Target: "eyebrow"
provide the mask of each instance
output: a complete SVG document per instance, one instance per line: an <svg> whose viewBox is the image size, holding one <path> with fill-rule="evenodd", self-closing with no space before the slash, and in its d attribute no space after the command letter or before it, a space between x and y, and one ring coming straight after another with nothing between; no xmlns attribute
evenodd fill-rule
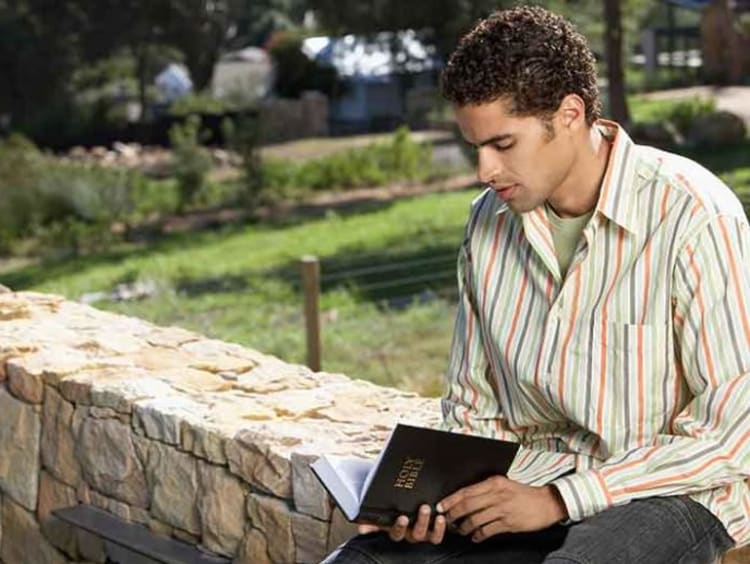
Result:
<svg viewBox="0 0 750 564"><path fill-rule="evenodd" d="M480 147L485 146L485 145L497 143L508 139L514 136L509 133L497 135L480 142L475 146Z"/></svg>

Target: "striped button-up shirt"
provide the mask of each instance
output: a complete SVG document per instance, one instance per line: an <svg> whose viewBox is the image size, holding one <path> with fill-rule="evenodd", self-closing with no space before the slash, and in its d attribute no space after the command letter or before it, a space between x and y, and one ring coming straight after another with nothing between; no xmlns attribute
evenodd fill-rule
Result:
<svg viewBox="0 0 750 564"><path fill-rule="evenodd" d="M562 279L544 207L519 215L514 213L489 189L473 202L458 262L460 298L445 392L442 402L444 429L516 441L522 445L508 476L529 484L553 483L560 492L573 522L637 498L688 494L718 517L738 544L750 543L750 235L743 208L731 190L706 169L687 159L635 143L614 123L601 121L613 143L596 210L583 232L567 276Z"/></svg>

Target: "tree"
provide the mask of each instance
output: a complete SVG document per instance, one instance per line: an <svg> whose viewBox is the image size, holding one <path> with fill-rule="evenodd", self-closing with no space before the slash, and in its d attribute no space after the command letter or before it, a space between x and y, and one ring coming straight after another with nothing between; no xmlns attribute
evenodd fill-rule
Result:
<svg viewBox="0 0 750 564"><path fill-rule="evenodd" d="M51 108L64 107L70 98L68 79L80 60L79 52L80 32L86 17L75 2L47 2L43 0L17 0L4 2L0 0L0 99L0 114L10 114L14 127L30 125L40 113L49 113Z"/></svg>
<svg viewBox="0 0 750 564"><path fill-rule="evenodd" d="M439 54L445 57L452 51L459 39L477 20L510 3L496 0L434 0L430 1L374 0L355 2L340 2L336 0L309 0L310 5L324 28L332 34L352 33L366 35L381 31L411 29L432 31Z"/></svg>
<svg viewBox="0 0 750 564"><path fill-rule="evenodd" d="M165 42L178 49L185 57L184 61L190 72L191 78L196 90L202 90L210 84L214 67L221 53L231 39L232 17L232 7L228 0L171 0L169 16L165 23ZM138 2L147 5L154 0L147 2Z"/></svg>
<svg viewBox="0 0 750 564"><path fill-rule="evenodd" d="M609 100L609 108L612 118L624 125L629 125L630 119L626 98L623 63L623 34L621 10L621 0L604 0L605 43Z"/></svg>
<svg viewBox="0 0 750 564"><path fill-rule="evenodd" d="M229 0L229 7L232 22L228 44L229 48L235 49L250 45L259 46L265 45L274 32L294 30L303 26L308 9L308 0L257 0L250 2L243 0Z"/></svg>
<svg viewBox="0 0 750 564"><path fill-rule="evenodd" d="M723 83L739 83L746 74L750 72L750 38L736 24L728 0L712 0L704 10L701 20L701 32L703 63L703 71L706 78L712 82Z"/></svg>

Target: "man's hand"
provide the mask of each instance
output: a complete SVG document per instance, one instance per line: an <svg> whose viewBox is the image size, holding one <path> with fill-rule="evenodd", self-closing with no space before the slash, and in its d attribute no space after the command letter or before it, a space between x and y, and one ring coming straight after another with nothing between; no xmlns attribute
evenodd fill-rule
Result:
<svg viewBox="0 0 750 564"><path fill-rule="evenodd" d="M359 534L366 534L379 531L387 532L393 541L400 541L405 540L412 543L425 542L430 542L433 544L438 544L442 542L446 527L446 520L444 516L438 515L435 519L433 530L429 530L429 526L431 510L428 505L422 505L419 510L418 517L412 528L409 528L409 520L407 516L403 515L399 516L395 522L391 527L380 527L376 525L366 524L360 524L358 528Z"/></svg>
<svg viewBox="0 0 750 564"><path fill-rule="evenodd" d="M494 476L484 481L464 488L447 497L437 504L437 509L446 515L448 525L460 520L458 532L464 535L471 534L472 540L479 542L499 533L514 532L529 532L543 529L567 518L567 511L561 497L554 486L535 487L522 484L501 476Z"/></svg>

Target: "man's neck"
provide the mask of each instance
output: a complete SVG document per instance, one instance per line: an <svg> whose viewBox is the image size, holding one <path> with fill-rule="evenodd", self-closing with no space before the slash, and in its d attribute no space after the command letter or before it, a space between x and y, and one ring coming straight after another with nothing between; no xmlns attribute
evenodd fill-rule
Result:
<svg viewBox="0 0 750 564"><path fill-rule="evenodd" d="M598 127L595 125L590 128L587 139L583 141L579 152L563 182L547 201L551 208L562 218L581 216L591 211L596 205L606 171L611 147L611 143L606 139Z"/></svg>

